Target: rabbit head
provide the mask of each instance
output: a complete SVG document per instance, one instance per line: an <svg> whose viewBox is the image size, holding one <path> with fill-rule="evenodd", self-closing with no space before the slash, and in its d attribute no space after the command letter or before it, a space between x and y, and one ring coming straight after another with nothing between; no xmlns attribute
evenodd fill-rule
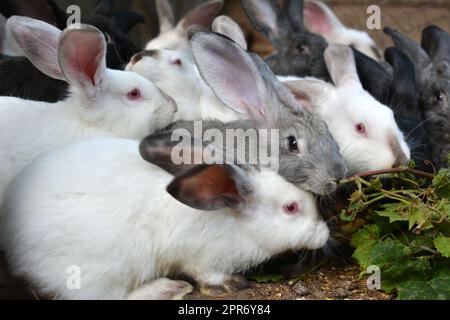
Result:
<svg viewBox="0 0 450 320"><path fill-rule="evenodd" d="M325 59L335 86L317 79L301 79L297 81L286 83L296 95L311 111L316 113L325 120L340 148L341 152L348 164L350 172L354 174L364 171L381 170L408 164L410 157L410 151L401 132L396 123L392 110L378 102L367 92L362 87L356 69L353 51L346 45L331 44L325 52Z"/></svg>
<svg viewBox="0 0 450 320"><path fill-rule="evenodd" d="M270 40L276 51L268 57L266 61L275 74L285 76L289 75L302 76L312 76L326 80L330 79L323 58L323 53L327 46L326 42L322 37L309 32L306 29L303 22L303 0L286 0L284 10L279 7L276 0L241 0L242 5L246 14L254 28Z"/></svg>
<svg viewBox="0 0 450 320"><path fill-rule="evenodd" d="M367 32L346 27L339 19L329 6L320 1L310 0L306 0L304 9L305 23L307 29L322 36L326 39L328 43L338 43L347 45L360 51L375 60L380 60L381 58L380 50L373 39L372 39Z"/></svg>
<svg viewBox="0 0 450 320"><path fill-rule="evenodd" d="M8 27L12 32L17 42L31 62L42 72L52 78L65 81L70 84L70 97L63 102L73 108L82 120L95 123L116 133L137 138L141 137L154 129L162 129L170 123L176 110L173 100L162 94L150 81L135 73L107 69L106 64L106 42L102 32L94 27L86 25L75 25L62 32L56 28L46 23L26 17L13 17L8 20Z"/></svg>
<svg viewBox="0 0 450 320"><path fill-rule="evenodd" d="M126 69L137 73L152 81L156 86L175 100L178 106L178 110L174 120L196 120L202 118L201 109L199 103L203 92L202 89L206 87L202 81L194 64L189 56L185 52L164 49L158 50L146 50L135 55L131 60Z"/></svg>
<svg viewBox="0 0 450 320"><path fill-rule="evenodd" d="M446 32L438 27L434 26L429 26L423 30L422 41L422 47L412 40L403 35L397 31L389 28L385 28L385 32L392 38L397 47L401 50L413 61L416 71L416 76L420 97L420 105L426 121L425 126L429 137L429 141L432 149L433 160L437 166L446 166L446 158L450 150L450 52L450 35Z"/></svg>
<svg viewBox="0 0 450 320"><path fill-rule="evenodd" d="M166 132L153 135L145 139L140 146L140 153L145 160L176 176L167 188L168 193L174 198L184 204L197 210L206 211L213 211L230 209L237 212L241 228L248 234L253 234L255 239L260 238L261 244L273 254L287 250L304 248L313 249L322 247L328 239L329 233L326 223L321 219L316 207L313 195L300 189L287 181L274 171L247 165L221 164L204 164L174 165L172 157L176 143L171 140L171 133ZM195 159L195 153L202 155L208 146L191 138L190 140L192 146L191 153ZM267 242L268 238L276 240Z"/></svg>
<svg viewBox="0 0 450 320"><path fill-rule="evenodd" d="M145 49L147 50L166 49L188 51L189 49L188 31L189 27L197 25L199 26L208 27L223 8L223 0L215 0L209 1L193 9L184 16L178 24L176 24L173 10L168 0L156 0L156 6L159 18L160 28L160 34L146 45Z"/></svg>
<svg viewBox="0 0 450 320"><path fill-rule="evenodd" d="M297 102L291 92L279 82L268 66L258 56L246 52L242 47L226 37L213 33L202 32L195 35L192 40L192 50L195 61L202 77L220 101L235 112L246 116L249 120L236 121L228 123L210 122L205 123L204 128L215 128L225 133L227 129L266 129L271 132L278 129L279 149L279 172L284 178L306 190L321 194L333 192L336 187L336 182L343 178L346 172L346 164L339 153L337 145L331 136L325 123L316 116L305 109ZM256 149L255 154L259 154Z"/></svg>

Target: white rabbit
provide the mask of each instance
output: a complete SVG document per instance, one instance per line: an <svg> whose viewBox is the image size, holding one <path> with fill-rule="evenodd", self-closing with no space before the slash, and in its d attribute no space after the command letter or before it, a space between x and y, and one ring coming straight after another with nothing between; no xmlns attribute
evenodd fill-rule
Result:
<svg viewBox="0 0 450 320"><path fill-rule="evenodd" d="M210 88L201 77L197 67L192 61L190 55L182 50L178 50L161 49L159 50L146 50L135 55L127 66L126 70L135 72L145 77L153 82L157 87L176 101L178 108L174 121L183 120L219 120L224 122L228 122L244 118L244 116L233 111L223 104L214 94ZM239 25L230 18L226 16L219 16L213 21L212 30L217 33L225 35L246 49L247 45L243 32Z"/></svg>
<svg viewBox="0 0 450 320"><path fill-rule="evenodd" d="M146 45L145 49L148 50L169 49L189 52L188 28L192 26L197 26L208 27L217 15L222 10L223 4L223 0L215 0L209 1L193 9L184 16L178 24L176 24L173 10L168 0L156 0L156 6L159 18L160 28L160 34Z"/></svg>
<svg viewBox="0 0 450 320"><path fill-rule="evenodd" d="M327 124L334 138L338 144L341 152L348 164L350 173L353 174L364 171L387 169L407 164L411 156L410 150L394 118L394 114L390 108L380 103L362 88L357 72L353 53L349 46L334 44L329 46L325 52L325 58L328 69L335 85L313 78L296 79L292 77L280 77L284 84L288 86L302 104L311 111L318 114Z"/></svg>
<svg viewBox="0 0 450 320"><path fill-rule="evenodd" d="M173 121L184 120L219 120L225 122L229 122L243 118L243 116L226 107L214 94L201 77L196 66L185 52L163 49L161 50L146 50L134 56L126 68L126 70L135 72L145 77L150 80L162 91L174 99L177 105L178 110Z"/></svg>
<svg viewBox="0 0 450 320"><path fill-rule="evenodd" d="M24 56L23 52L14 40L11 34L8 29L7 24L7 19L1 13L0 15L0 54L6 55L9 56Z"/></svg>
<svg viewBox="0 0 450 320"><path fill-rule="evenodd" d="M128 140L102 138L70 145L42 156L20 174L8 190L4 208L7 213L2 232L4 245L13 271L29 280L43 293L59 299L157 299L178 298L192 289L189 284L160 277L186 275L198 282L203 294L220 295L243 284L234 274L255 266L275 255L291 249L323 247L329 237L328 227L318 214L312 194L305 192L286 181L273 171L249 166L211 165L173 166L171 156L174 145L168 133L153 135L142 142L140 148L142 157L149 161L156 160L162 168L144 161L139 154L139 142ZM69 288L72 270L78 271L80 276L80 288ZM201 146L192 148L192 152L204 152ZM169 172L177 174L175 180Z"/></svg>
<svg viewBox="0 0 450 320"><path fill-rule="evenodd" d="M304 19L306 27L311 31L322 36L330 43L337 43L351 46L378 61L382 59L381 52L374 40L369 35L367 32L346 27L326 4L320 1L312 0L306 0L304 6Z"/></svg>
<svg viewBox="0 0 450 320"><path fill-rule="evenodd" d="M71 93L66 100L54 104L37 102L8 97L0 97L0 203L4 188L18 172L40 154L66 144L97 136L110 136L134 139L141 139L151 132L166 127L172 120L176 107L172 99L168 98L148 80L134 73L107 69L105 61L106 42L102 33L93 27L87 26L67 30L61 33L58 29L43 22L23 17L14 17L9 19L8 25L19 43L33 63L42 71L53 78L67 81L71 85L70 89Z"/></svg>

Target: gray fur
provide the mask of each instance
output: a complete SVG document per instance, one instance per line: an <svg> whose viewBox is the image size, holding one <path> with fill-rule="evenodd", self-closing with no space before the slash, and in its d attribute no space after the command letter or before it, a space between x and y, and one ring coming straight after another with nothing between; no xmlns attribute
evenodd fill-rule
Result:
<svg viewBox="0 0 450 320"><path fill-rule="evenodd" d="M328 72L324 61L323 54L327 46L327 42L321 37L306 30L303 21L303 0L285 0L284 12L278 5L276 0L241 0L242 5L247 16L255 29L257 30L270 40L276 51L266 59L266 62L277 75L308 76L313 76L325 80L329 80Z"/></svg>
<svg viewBox="0 0 450 320"><path fill-rule="evenodd" d="M385 28L385 32L392 37L397 47L403 51L414 63L416 70L416 76L420 97L421 110L426 120L425 126L427 131L432 152L433 161L437 167L444 167L448 165L446 159L450 151L450 44L450 35L441 29L435 26L430 26L424 29L422 37L422 44L423 48L413 41L396 31L389 28Z"/></svg>
<svg viewBox="0 0 450 320"><path fill-rule="evenodd" d="M247 66L249 71L255 70L248 83L246 89L259 95L264 95L264 101L263 116L255 110L248 110L247 114L251 120L242 120L226 123L215 121L203 121L203 133L208 129L218 129L225 138L227 129L243 129L237 135L242 139L248 129L279 129L280 133L279 138L279 173L286 179L304 189L319 194L328 194L335 190L337 182L345 176L347 168L336 143L324 122L301 106L290 91L279 82L271 70L258 56L248 53L238 45L229 39L213 33L199 33L193 37L193 54L200 71L205 80L210 79L212 83L207 83L220 99L225 95L228 100L223 102L233 109L239 110L232 98L233 92L227 92L222 88L229 82L223 79L224 85L217 76L217 72L221 72L222 68L230 70L236 67L231 64L237 64L241 69ZM234 56L233 60L224 60L226 65L215 66L218 70L212 71L211 61L206 61L209 55L222 56ZM293 153L289 151L287 141L290 136L295 137L300 144L304 143L300 153ZM182 128L193 134L193 122L178 122L171 127L169 131ZM253 154L259 154L258 150L247 150L246 155ZM245 59L246 63L235 61L240 58ZM208 54L203 51L199 58L199 51L211 50ZM234 152L234 150L225 150L225 152ZM222 72L221 76L225 77Z"/></svg>

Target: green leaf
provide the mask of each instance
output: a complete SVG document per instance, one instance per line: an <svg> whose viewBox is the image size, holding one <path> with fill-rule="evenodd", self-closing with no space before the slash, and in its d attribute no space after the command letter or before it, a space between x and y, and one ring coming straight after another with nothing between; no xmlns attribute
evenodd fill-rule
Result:
<svg viewBox="0 0 450 320"><path fill-rule="evenodd" d="M434 241L434 245L438 251L438 252L442 254L443 257L450 258L450 238L442 235L439 235Z"/></svg>
<svg viewBox="0 0 450 320"><path fill-rule="evenodd" d="M375 224L371 224L366 226L362 229L358 231L353 235L351 243L352 246L357 247L363 246L368 244L371 242L375 242L379 240L381 234L381 230L379 226Z"/></svg>
<svg viewBox="0 0 450 320"><path fill-rule="evenodd" d="M286 277L282 275L278 275L272 274L273 275L267 274L269 275L263 274L255 274L249 276L248 279L252 280L258 283L277 283L284 280L285 278Z"/></svg>
<svg viewBox="0 0 450 320"><path fill-rule="evenodd" d="M382 210L379 210L375 212L381 217L385 217L389 218L389 222L391 223L399 221L407 221L409 220L408 213L406 209L407 206L403 204L386 204L382 206Z"/></svg>

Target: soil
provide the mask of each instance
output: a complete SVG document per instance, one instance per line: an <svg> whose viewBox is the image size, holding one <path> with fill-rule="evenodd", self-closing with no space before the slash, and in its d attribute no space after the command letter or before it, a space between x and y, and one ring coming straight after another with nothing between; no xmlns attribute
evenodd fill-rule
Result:
<svg viewBox="0 0 450 320"><path fill-rule="evenodd" d="M220 297L220 299L227 300L388 300L394 298L384 293L370 290L367 287L364 279L359 279L360 270L354 261L348 258L338 261L330 261L325 263L321 263L322 267L314 267L315 271L306 271L292 280L287 280L276 283L262 283L250 282L251 288L225 296ZM13 278L6 270L4 259L0 258L0 300L45 300L46 298L40 295L24 281L19 279ZM197 288L193 293L185 298L188 300L204 300L211 299L200 294Z"/></svg>

